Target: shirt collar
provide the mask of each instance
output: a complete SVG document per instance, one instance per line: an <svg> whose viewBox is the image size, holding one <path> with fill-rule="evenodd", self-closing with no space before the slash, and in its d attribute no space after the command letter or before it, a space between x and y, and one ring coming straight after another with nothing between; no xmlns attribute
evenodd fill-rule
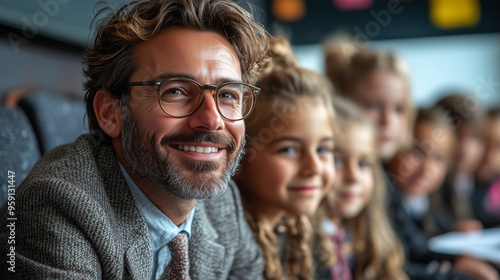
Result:
<svg viewBox="0 0 500 280"><path fill-rule="evenodd" d="M119 165L126 182L130 189L137 208L145 220L149 230L153 251L169 243L176 235L182 231L185 231L188 235L189 239L191 236L191 228L195 211L195 206L191 211L185 221L181 225L177 226L163 213L156 207L140 189L131 178L119 160L118 161Z"/></svg>

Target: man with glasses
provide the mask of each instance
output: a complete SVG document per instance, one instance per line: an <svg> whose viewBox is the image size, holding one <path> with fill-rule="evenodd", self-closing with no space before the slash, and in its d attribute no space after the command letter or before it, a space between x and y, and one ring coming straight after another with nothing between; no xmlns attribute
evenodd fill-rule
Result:
<svg viewBox="0 0 500 280"><path fill-rule="evenodd" d="M8 245L7 210L4 206L1 213L2 225L1 234L4 260L2 275L22 279L260 279L262 275L262 258L243 216L239 193L230 180L239 163L244 144L244 119L250 115L260 90L251 84L267 51L267 35L263 28L244 10L231 1L185 0L152 0L127 4L99 22L94 44L84 52L86 102L91 134L81 136L72 144L59 147L45 155L17 191L15 245ZM15 272L8 271L10 246L14 246Z"/></svg>

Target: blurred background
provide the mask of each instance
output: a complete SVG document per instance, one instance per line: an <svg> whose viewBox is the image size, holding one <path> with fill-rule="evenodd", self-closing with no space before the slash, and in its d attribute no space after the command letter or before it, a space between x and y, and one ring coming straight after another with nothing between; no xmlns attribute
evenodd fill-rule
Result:
<svg viewBox="0 0 500 280"><path fill-rule="evenodd" d="M488 108L500 105L500 2L491 0L311 0L256 0L248 2L255 7L254 12L257 17L273 35L279 34L291 40L294 51L303 66L324 73L324 59L322 43L339 34L351 35L358 43L396 52L407 62L411 73L412 99L419 106L430 106L448 90L457 89L468 92ZM68 0L1 0L0 5L0 78L0 97L20 88L43 89L69 95L83 96L81 54L92 37L90 28L97 0L84 1ZM112 7L119 7L125 0L110 0ZM250 6L242 4L246 9Z"/></svg>

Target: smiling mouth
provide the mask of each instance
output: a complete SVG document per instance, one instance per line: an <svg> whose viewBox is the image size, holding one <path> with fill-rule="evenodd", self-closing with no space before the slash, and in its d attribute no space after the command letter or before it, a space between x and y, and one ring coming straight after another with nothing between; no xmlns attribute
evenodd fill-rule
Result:
<svg viewBox="0 0 500 280"><path fill-rule="evenodd" d="M344 199L351 200L356 199L361 195L359 195L355 193L340 193L340 195L339 196Z"/></svg>
<svg viewBox="0 0 500 280"><path fill-rule="evenodd" d="M383 136L379 138L379 141L384 142L391 142L392 140L392 138L391 137L387 137Z"/></svg>
<svg viewBox="0 0 500 280"><path fill-rule="evenodd" d="M319 191L319 189L318 187L308 186L302 186L300 187L292 187L288 188L290 191L301 194L308 195L314 194Z"/></svg>
<svg viewBox="0 0 500 280"><path fill-rule="evenodd" d="M199 153L207 153L205 154L213 153L217 153L219 150L219 148L215 147L208 147L189 145L174 145L174 147L175 147L179 150L194 152Z"/></svg>
<svg viewBox="0 0 500 280"><path fill-rule="evenodd" d="M420 186L425 185L426 181L425 179L421 178L416 178L411 181L411 186L414 187L422 187Z"/></svg>

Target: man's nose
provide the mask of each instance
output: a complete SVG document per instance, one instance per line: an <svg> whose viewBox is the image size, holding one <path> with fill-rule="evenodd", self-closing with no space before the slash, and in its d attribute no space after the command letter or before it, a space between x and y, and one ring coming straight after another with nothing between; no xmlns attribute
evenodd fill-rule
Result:
<svg viewBox="0 0 500 280"><path fill-rule="evenodd" d="M213 131L220 130L224 128L224 121L217 108L216 101L213 94L215 90L211 89L207 89L201 94L204 94L204 98L201 105L194 114L190 116L189 124L191 128L200 130L209 131Z"/></svg>

